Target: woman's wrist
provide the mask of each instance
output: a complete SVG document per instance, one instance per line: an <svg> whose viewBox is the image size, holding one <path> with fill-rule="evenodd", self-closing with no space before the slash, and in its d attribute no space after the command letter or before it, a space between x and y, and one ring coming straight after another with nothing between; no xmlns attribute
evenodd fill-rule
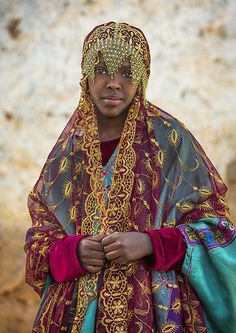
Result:
<svg viewBox="0 0 236 333"><path fill-rule="evenodd" d="M149 256L149 255L153 254L153 248L152 241L149 235L147 234L149 233L143 232L142 235L143 239L141 243L140 244L143 248L144 253L143 257Z"/></svg>

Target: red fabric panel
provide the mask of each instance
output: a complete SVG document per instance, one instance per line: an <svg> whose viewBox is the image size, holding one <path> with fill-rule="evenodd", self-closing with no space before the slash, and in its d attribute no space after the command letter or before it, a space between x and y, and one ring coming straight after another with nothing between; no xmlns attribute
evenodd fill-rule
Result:
<svg viewBox="0 0 236 333"><path fill-rule="evenodd" d="M79 243L82 238L88 235L69 235L71 236L66 236L56 242L52 247L50 254L50 265L51 273L56 282L63 282L73 280L78 277L86 274L87 272L80 263L77 254L77 250Z"/></svg>
<svg viewBox="0 0 236 333"><path fill-rule="evenodd" d="M149 235L151 239L153 247L153 256L149 256L146 261L148 266L151 270L158 270L162 271L173 270L181 270L182 266L184 260L187 247L182 234L180 230L176 228L162 228L155 230L150 230L146 231Z"/></svg>
<svg viewBox="0 0 236 333"><path fill-rule="evenodd" d="M102 164L104 167L107 163L112 154L116 148L119 142L120 138L112 140L101 142L101 146L102 160Z"/></svg>

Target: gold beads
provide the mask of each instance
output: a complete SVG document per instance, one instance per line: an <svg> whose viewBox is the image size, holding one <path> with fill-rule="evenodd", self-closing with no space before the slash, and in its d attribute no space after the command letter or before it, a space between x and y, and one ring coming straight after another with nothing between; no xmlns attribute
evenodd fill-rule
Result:
<svg viewBox="0 0 236 333"><path fill-rule="evenodd" d="M109 75L113 76L117 74L124 61L128 58L130 59L132 84L136 87L140 86L143 94L144 103L146 100L146 90L148 81L150 61L150 56L147 42L143 34L140 30L125 23L120 23L110 22L110 23L102 25L94 29L94 30L85 41L83 49L82 72L84 78L89 78L93 83L95 76L94 69L97 59L99 53L102 53L107 69Z"/></svg>

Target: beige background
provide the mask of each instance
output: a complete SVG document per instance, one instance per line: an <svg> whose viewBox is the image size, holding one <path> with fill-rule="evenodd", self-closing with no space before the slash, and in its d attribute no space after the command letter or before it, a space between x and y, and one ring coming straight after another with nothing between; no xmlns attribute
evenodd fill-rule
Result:
<svg viewBox="0 0 236 333"><path fill-rule="evenodd" d="M86 34L96 25L111 20L128 22L141 28L147 37L151 48L152 59L151 76L148 94L150 100L183 121L200 141L209 156L229 186L229 197L234 221L236 221L236 155L235 151L236 137L236 113L235 109L236 65L236 2L232 0L141 0L137 1L119 0L108 1L102 0L39 0L0 0L0 89L1 93L0 108L0 236L0 333L30 333L39 298L24 283L24 257L23 248L25 232L30 225L30 221L26 206L27 194L36 181L43 164L53 144L78 103L81 53L82 42Z"/></svg>

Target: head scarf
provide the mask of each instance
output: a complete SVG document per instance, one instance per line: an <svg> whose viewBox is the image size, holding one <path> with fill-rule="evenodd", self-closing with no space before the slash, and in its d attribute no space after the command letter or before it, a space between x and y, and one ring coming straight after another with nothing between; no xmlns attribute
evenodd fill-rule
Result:
<svg viewBox="0 0 236 333"><path fill-rule="evenodd" d="M110 22L97 27L86 37L83 48L82 71L82 93L78 107L66 126L51 152L44 166L39 179L29 197L29 208L34 226L28 231L26 244L27 258L27 282L41 294L44 290L46 277L49 272L49 250L56 240L67 234L98 234L102 229L122 232L141 231L154 228L171 227L198 220L203 217L227 217L227 207L223 198L226 188L216 171L197 142L184 126L173 117L146 101L145 95L150 69L150 54L146 39L140 30L125 23ZM96 321L96 332L153 332L153 327L164 332L177 332L178 321L177 316L180 311L180 297L181 289L188 288L184 311L197 311L199 305L186 281L184 287L182 277L177 278L174 272L168 273L169 284L160 280L160 272L149 273L143 259L138 261L125 264L108 263L100 274L88 274L77 281L69 281L62 284L53 283L42 301L40 309L34 325L36 332L39 327L47 332L57 332L58 325L68 331L79 332L87 310L93 300L98 299L98 305ZM133 82L139 88L130 107L119 144L111 187L106 200L105 195L100 143L96 118L92 101L85 80L94 78L94 66L99 52L102 53L110 75L115 75L124 60L130 58ZM154 297L160 290L160 285L166 290L161 292L162 297L170 297L169 291L172 287L175 307L164 316ZM190 321L189 325L196 328L201 326L199 315L194 323ZM189 309L189 298L194 302L194 309Z"/></svg>
<svg viewBox="0 0 236 333"><path fill-rule="evenodd" d="M103 55L104 59L109 75L114 76L118 71L125 59L129 58L130 60L132 76L132 82L136 87L140 87L143 93L144 102L146 99L146 91L150 70L150 55L148 43L143 33L137 28L124 23L109 22L109 23L100 25L92 30L85 39L83 47L82 68L82 80L81 80L83 91L86 87L82 84L89 78L93 83L94 79L94 69L99 52Z"/></svg>

